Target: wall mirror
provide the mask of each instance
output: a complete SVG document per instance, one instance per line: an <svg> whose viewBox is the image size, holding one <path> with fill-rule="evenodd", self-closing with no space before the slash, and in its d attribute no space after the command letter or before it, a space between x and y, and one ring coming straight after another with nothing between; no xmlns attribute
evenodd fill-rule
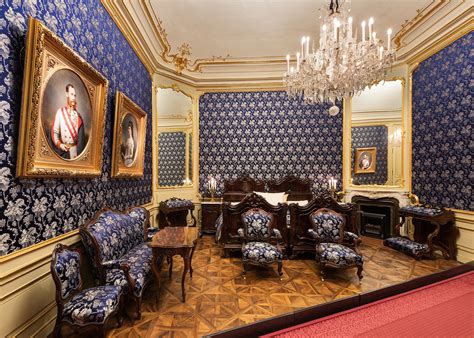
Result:
<svg viewBox="0 0 474 338"><path fill-rule="evenodd" d="M175 86L169 88L159 88L157 92L158 134L158 186L161 188L169 188L192 185L192 179L193 175L192 171L193 165L192 161L193 147L192 141L193 119L193 102L192 97Z"/></svg>
<svg viewBox="0 0 474 338"><path fill-rule="evenodd" d="M384 186L401 187L403 183L403 139L404 135L403 128L403 104L404 80L393 80L384 82L365 90L358 96L353 96L351 104L351 159L350 163L351 167L350 186Z"/></svg>

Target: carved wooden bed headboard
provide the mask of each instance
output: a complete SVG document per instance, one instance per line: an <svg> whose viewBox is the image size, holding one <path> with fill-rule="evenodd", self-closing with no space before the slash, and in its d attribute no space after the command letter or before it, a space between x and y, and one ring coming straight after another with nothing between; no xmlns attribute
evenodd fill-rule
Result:
<svg viewBox="0 0 474 338"><path fill-rule="evenodd" d="M311 190L311 185L309 179L303 179L293 176L287 176L281 179L273 181L269 181L267 184L267 192L286 192L289 194L288 201L311 200L313 196Z"/></svg>
<svg viewBox="0 0 474 338"><path fill-rule="evenodd" d="M311 200L313 196L311 190L311 182L307 179L303 179L293 176L287 176L278 180L270 181L266 183L262 181L256 180L248 176L244 176L231 181L225 181L224 186L223 201L237 202L242 200L246 195L255 191L262 192L286 192L289 194L288 199L290 201L307 200Z"/></svg>

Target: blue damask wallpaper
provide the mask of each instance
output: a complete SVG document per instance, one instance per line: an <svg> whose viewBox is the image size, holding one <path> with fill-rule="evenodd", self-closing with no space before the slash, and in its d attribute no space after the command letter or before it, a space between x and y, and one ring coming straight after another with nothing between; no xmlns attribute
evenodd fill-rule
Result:
<svg viewBox="0 0 474 338"><path fill-rule="evenodd" d="M382 185L386 183L388 178L387 167L388 137L388 130L386 126L365 126L361 127L352 127L352 172L353 184L357 185L372 184L380 184ZM376 147L376 162L375 173L362 173L354 174L354 169L355 149L360 148L366 148L368 147Z"/></svg>
<svg viewBox="0 0 474 338"><path fill-rule="evenodd" d="M207 195L206 183L210 176L217 178L219 186L218 192L222 191L224 180L236 178L247 174L261 180L277 179L291 174L303 178L309 178L313 183L312 188L315 193L327 191L328 185L327 180L331 175L338 180L339 190L342 174L342 106L340 114L332 118L328 113L329 105L305 105L302 101L289 99L285 91L262 91L260 92L236 92L206 93L200 97L199 106L200 115L199 156L199 168L200 192Z"/></svg>
<svg viewBox="0 0 474 338"><path fill-rule="evenodd" d="M473 82L472 77L473 53L473 33L471 32L422 62L413 74L412 125L413 162L412 167L413 172L412 187L413 193L418 195L421 201L464 210L474 210L473 194L474 172L472 157L474 144L473 123L474 106L472 102Z"/></svg>
<svg viewBox="0 0 474 338"><path fill-rule="evenodd" d="M158 171L159 173L158 178L160 186L173 186L182 185L186 175L185 171L186 141L186 133L182 132L160 132L158 142L159 146L158 163Z"/></svg>
<svg viewBox="0 0 474 338"><path fill-rule="evenodd" d="M106 205L121 209L151 201L151 123L148 123L145 159L144 177L139 179L110 179L115 91L121 90L149 114L147 121L151 121L151 80L146 70L113 21L98 0L5 0L0 2L0 206L0 256L73 230L91 218L95 211ZM104 147L103 175L93 179L15 179L16 165L16 155L21 102L25 40L28 16L33 16L41 21L109 80Z"/></svg>

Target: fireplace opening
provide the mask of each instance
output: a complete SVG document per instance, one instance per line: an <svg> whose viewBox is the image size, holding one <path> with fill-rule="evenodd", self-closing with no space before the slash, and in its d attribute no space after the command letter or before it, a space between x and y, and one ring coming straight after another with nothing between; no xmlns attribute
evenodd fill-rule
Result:
<svg viewBox="0 0 474 338"><path fill-rule="evenodd" d="M373 199L363 196L354 196L351 201L359 205L359 213L357 223L361 234L372 237L384 239L395 235L395 227L399 221L399 203L397 199L393 198L383 198Z"/></svg>

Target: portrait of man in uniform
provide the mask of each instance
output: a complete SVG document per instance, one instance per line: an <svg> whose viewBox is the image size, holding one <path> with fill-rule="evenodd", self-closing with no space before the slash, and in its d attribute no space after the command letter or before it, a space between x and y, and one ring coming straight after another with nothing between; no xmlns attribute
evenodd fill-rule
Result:
<svg viewBox="0 0 474 338"><path fill-rule="evenodd" d="M90 119L91 103L86 89L82 81L79 76L70 70L64 69L54 73L46 85L44 98L42 115L44 132L52 150L64 160L74 160L78 158L86 148L90 132Z"/></svg>

